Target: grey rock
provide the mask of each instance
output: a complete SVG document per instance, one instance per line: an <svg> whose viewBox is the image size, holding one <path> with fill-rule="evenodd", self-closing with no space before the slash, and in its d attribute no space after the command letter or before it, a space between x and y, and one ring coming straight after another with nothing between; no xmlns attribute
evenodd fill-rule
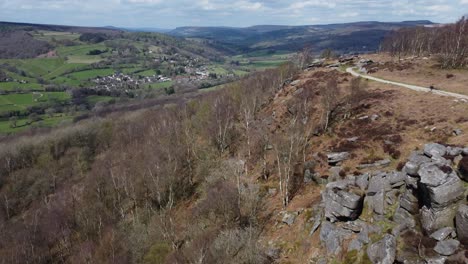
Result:
<svg viewBox="0 0 468 264"><path fill-rule="evenodd" d="M386 234L383 239L369 246L367 250L367 253L372 263L377 264L393 264L395 260L396 254L396 241L395 236Z"/></svg>
<svg viewBox="0 0 468 264"><path fill-rule="evenodd" d="M280 257L281 252L281 248L272 246L270 247L268 247L266 251L266 255L270 258L276 260L274 259L279 259Z"/></svg>
<svg viewBox="0 0 468 264"><path fill-rule="evenodd" d="M452 227L446 227L441 229L431 234L430 237L438 241L441 241L447 239L453 233L455 229Z"/></svg>
<svg viewBox="0 0 468 264"><path fill-rule="evenodd" d="M455 218L456 223L456 227L457 235L459 239L464 245L468 245L468 205L459 205L456 215L456 220Z"/></svg>
<svg viewBox="0 0 468 264"><path fill-rule="evenodd" d="M413 190L409 189L407 189L400 198L400 207L401 207L406 210L413 215L418 213L419 211L419 205L418 198L414 195Z"/></svg>
<svg viewBox="0 0 468 264"><path fill-rule="evenodd" d="M414 176L418 176L418 173L420 165L431 161L431 159L427 157L422 153L418 152L412 152L408 160L403 169L403 171L409 175Z"/></svg>
<svg viewBox="0 0 468 264"><path fill-rule="evenodd" d="M377 193L370 193L373 195L368 194L365 198L365 200L368 206L375 214L380 215L384 215L386 207L385 202L385 195L383 191L381 191Z"/></svg>
<svg viewBox="0 0 468 264"><path fill-rule="evenodd" d="M407 176L405 179L406 184L408 188L410 188L414 190L417 190L418 188L418 184L420 179L419 177L415 177L408 175Z"/></svg>
<svg viewBox="0 0 468 264"><path fill-rule="evenodd" d="M393 220L401 225L403 225L408 228L412 228L416 226L416 222L413 216L406 210L400 207L398 207L395 212L394 217L393 215Z"/></svg>
<svg viewBox="0 0 468 264"><path fill-rule="evenodd" d="M370 239L369 234L370 233L369 229L370 229L368 225L364 225L362 228L360 233L358 234L357 239L364 244L366 244L370 243Z"/></svg>
<svg viewBox="0 0 468 264"><path fill-rule="evenodd" d="M399 224L397 225L393 228L391 233L392 233L393 236L398 237L399 237L401 233L409 228L406 224Z"/></svg>
<svg viewBox="0 0 468 264"><path fill-rule="evenodd" d="M424 205L420 211L420 219L422 227L426 234L431 234L436 231L444 227L454 227L454 219L456 214L457 204L455 204L444 208L440 208L438 209L425 207Z"/></svg>
<svg viewBox="0 0 468 264"><path fill-rule="evenodd" d="M356 167L359 169L373 168L380 167L385 167L391 164L391 161L388 159L384 159L386 160L381 160L371 164L360 164Z"/></svg>
<svg viewBox="0 0 468 264"><path fill-rule="evenodd" d="M376 114L374 114L371 116L371 120L373 121L377 121L375 120L379 119L380 116Z"/></svg>
<svg viewBox="0 0 468 264"><path fill-rule="evenodd" d="M424 154L428 156L428 157L439 156L441 157L445 155L446 153L446 147L443 145L436 143L428 143L430 144L426 144L424 148Z"/></svg>
<svg viewBox="0 0 468 264"><path fill-rule="evenodd" d="M396 202L398 198L399 192L399 190L395 190L395 189L390 191L385 194L385 200L388 205L394 205Z"/></svg>
<svg viewBox="0 0 468 264"><path fill-rule="evenodd" d="M369 184L369 174L364 174L357 176L355 181L357 186L363 191L367 189Z"/></svg>
<svg viewBox="0 0 468 264"><path fill-rule="evenodd" d="M444 256L448 256L452 255L456 252L460 245L460 243L458 240L450 239L449 240L439 241L436 245L434 249L437 253Z"/></svg>
<svg viewBox="0 0 468 264"><path fill-rule="evenodd" d="M292 82L291 81L291 86L295 86L299 84L301 81L300 80L296 80Z"/></svg>
<svg viewBox="0 0 468 264"><path fill-rule="evenodd" d="M325 217L331 221L334 222L341 220L356 220L362 210L363 195L354 193L350 191L349 186L351 186L355 183L351 180L342 180L340 181L334 182L327 184L326 188L322 193L322 199L325 205Z"/></svg>
<svg viewBox="0 0 468 264"><path fill-rule="evenodd" d="M304 172L304 183L312 183L323 184L324 182L324 181L321 177L320 173L316 172L312 172L310 169L306 169Z"/></svg>
<svg viewBox="0 0 468 264"><path fill-rule="evenodd" d="M304 90L305 89L301 88L297 90L292 94L297 95L301 94Z"/></svg>
<svg viewBox="0 0 468 264"><path fill-rule="evenodd" d="M341 152L337 153L331 153L327 154L328 159L328 163L332 165L334 165L345 160L349 159L350 155L350 153L346 152Z"/></svg>
<svg viewBox="0 0 468 264"><path fill-rule="evenodd" d="M363 196L359 195L347 191L334 188L330 188L326 187L328 188L323 192L322 197L325 204L325 217L334 222L344 219L349 220L353 220L357 219L362 208L362 204Z"/></svg>
<svg viewBox="0 0 468 264"><path fill-rule="evenodd" d="M455 136L459 136L459 135L463 134L463 131L460 129L455 129L454 128L453 133Z"/></svg>
<svg viewBox="0 0 468 264"><path fill-rule="evenodd" d="M290 226L295 223L296 217L297 217L299 213L297 212L285 212L283 217L281 221L289 226Z"/></svg>
<svg viewBox="0 0 468 264"><path fill-rule="evenodd" d="M312 236L320 226L322 222L321 217L319 216L315 218L314 223L311 230L309 234L311 235L309 236Z"/></svg>
<svg viewBox="0 0 468 264"><path fill-rule="evenodd" d="M313 177L313 173L308 169L307 168L304 172L304 183L310 183L314 181Z"/></svg>
<svg viewBox="0 0 468 264"><path fill-rule="evenodd" d="M451 166L452 164L451 160L445 158L441 156L432 156L431 161L432 159L432 163L438 166Z"/></svg>
<svg viewBox="0 0 468 264"><path fill-rule="evenodd" d="M365 223L359 220L355 220L357 221L351 221L343 223L341 226L344 229L349 230L355 233L359 233L362 230Z"/></svg>
<svg viewBox="0 0 468 264"><path fill-rule="evenodd" d="M462 148L458 147L454 147L448 146L446 151L447 153L447 155L452 156L457 156L462 154L463 150Z"/></svg>
<svg viewBox="0 0 468 264"><path fill-rule="evenodd" d="M327 221L326 221L322 223L320 234L320 239L322 243L324 243L328 253L331 254L338 254L341 252L342 248L342 244L343 240L348 238L353 234L349 231L344 230L338 227Z"/></svg>
<svg viewBox="0 0 468 264"><path fill-rule="evenodd" d="M331 167L329 170L329 180L330 182L337 181L341 179L340 173L342 170L342 168L337 166L335 167Z"/></svg>
<svg viewBox="0 0 468 264"><path fill-rule="evenodd" d="M383 192L392 190L390 183L386 177L386 173L379 173L375 175L374 175L370 178L369 183L367 194L372 196L373 195L379 192Z"/></svg>
<svg viewBox="0 0 468 264"><path fill-rule="evenodd" d="M385 195L386 191L390 191L392 189L390 184L387 178L385 173L380 173L375 175L370 178L366 199L367 204L372 211L378 215L384 215L386 207L385 200Z"/></svg>
<svg viewBox="0 0 468 264"><path fill-rule="evenodd" d="M446 257L438 256L440 257L427 258L425 259L425 263L428 264L445 264L447 259Z"/></svg>
<svg viewBox="0 0 468 264"><path fill-rule="evenodd" d="M423 165L422 165L418 172L418 174L421 178L421 183L427 185L427 186L436 187L440 185L445 182L447 177L448 177L448 174L442 171L439 167L432 163L428 163Z"/></svg>
<svg viewBox="0 0 468 264"><path fill-rule="evenodd" d="M358 239L353 239L350 243L348 247L348 252L355 250L359 252L360 251L362 250L364 244Z"/></svg>
<svg viewBox="0 0 468 264"><path fill-rule="evenodd" d="M462 199L464 192L464 188L461 180L455 173L447 174L439 170L439 171L430 176L426 177L421 174L421 185L425 194L424 197L424 204L428 205L432 208L443 208L447 206L451 205ZM443 181L440 179L443 178Z"/></svg>
<svg viewBox="0 0 468 264"><path fill-rule="evenodd" d="M390 184L392 188L398 188L401 186L405 184L406 176L403 172L400 172L394 171L389 173L388 173L386 177L387 177L388 181Z"/></svg>
<svg viewBox="0 0 468 264"><path fill-rule="evenodd" d="M350 138L345 139L349 142L357 142L359 139L359 137L353 137L351 138Z"/></svg>

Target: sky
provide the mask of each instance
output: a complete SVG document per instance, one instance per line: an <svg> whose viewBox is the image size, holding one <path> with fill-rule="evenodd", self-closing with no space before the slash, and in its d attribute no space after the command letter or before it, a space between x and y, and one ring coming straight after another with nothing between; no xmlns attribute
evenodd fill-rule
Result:
<svg viewBox="0 0 468 264"><path fill-rule="evenodd" d="M453 22L468 12L468 0L307 0L303 1L295 0L235 0L231 1L217 0L0 0L0 21L86 26L103 26L164 28L169 29L182 26L222 26L243 27L255 25L306 25L364 21L384 21L429 20L441 23Z"/></svg>

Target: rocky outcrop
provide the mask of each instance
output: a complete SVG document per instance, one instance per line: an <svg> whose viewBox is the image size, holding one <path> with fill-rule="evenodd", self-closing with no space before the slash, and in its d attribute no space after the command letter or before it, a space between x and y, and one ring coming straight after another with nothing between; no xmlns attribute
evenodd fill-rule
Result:
<svg viewBox="0 0 468 264"><path fill-rule="evenodd" d="M465 245L468 245L468 205L460 205L457 211L456 216L456 229L459 240Z"/></svg>
<svg viewBox="0 0 468 264"><path fill-rule="evenodd" d="M339 163L348 159L349 159L350 155L350 153L346 152L338 152L336 153L331 153L327 154L328 162L329 164L333 166L338 164Z"/></svg>
<svg viewBox="0 0 468 264"><path fill-rule="evenodd" d="M454 219L457 207L457 202L463 198L464 189L461 181L459 178L453 171L449 173L445 167L431 163L423 164L417 174L422 178L419 183L422 202L424 206L421 210L421 222L424 230L428 235L444 227L449 227L454 225ZM439 153L432 149L432 154Z"/></svg>
<svg viewBox="0 0 468 264"><path fill-rule="evenodd" d="M436 252L443 256L450 256L454 254L456 252L460 245L460 242L456 240L452 239L448 239L450 240L439 241L434 249Z"/></svg>
<svg viewBox="0 0 468 264"><path fill-rule="evenodd" d="M341 220L356 220L362 210L363 198L363 194L359 193L359 191L353 188L350 181L344 181L340 181L327 184L325 191L322 194L322 198L324 202L325 206L325 217L332 222L335 222Z"/></svg>
<svg viewBox="0 0 468 264"><path fill-rule="evenodd" d="M320 239L322 243L324 243L328 253L333 254L339 254L342 250L342 241L348 238L352 235L352 232L339 227L327 221L322 224L320 235Z"/></svg>
<svg viewBox="0 0 468 264"><path fill-rule="evenodd" d="M345 244L348 252L355 250L360 251L367 245L367 254L372 263L394 263L396 258L397 238L410 239L426 237L426 241L436 241L433 247L427 248L429 254L425 259L425 263L441 263L465 257L461 244L468 245L468 205L462 204L465 197L466 190L461 179L465 179L461 172L457 175L455 167L465 154L463 148L446 146L436 143L430 143L425 146L423 151L417 151L413 152L401 171L383 172L379 171L358 175L347 176L342 179L328 183L322 194L325 218L329 221L322 222L321 233L321 239L327 248L327 252L335 254L342 251ZM398 261L409 258L414 254L419 259L419 252L405 252L398 257ZM333 155L328 158L334 165L345 156ZM376 233L381 239L377 241L371 241L369 233ZM458 167L458 173L465 169ZM383 224L386 229L377 228ZM422 233L417 227L422 227Z"/></svg>
<svg viewBox="0 0 468 264"><path fill-rule="evenodd" d="M430 144L426 144L424 148L424 154L429 157L431 158L434 157L443 157L446 153L447 148L443 145L436 143L428 143Z"/></svg>
<svg viewBox="0 0 468 264"><path fill-rule="evenodd" d="M372 263L387 264L393 264L395 260L396 254L396 248L397 244L396 239L393 235L386 234L383 239L369 246L367 252L368 256Z"/></svg>
<svg viewBox="0 0 468 264"><path fill-rule="evenodd" d="M455 238L456 236L455 229L452 227L446 227L441 229L431 234L430 237L438 241L441 241L447 239L450 235L450 237Z"/></svg>

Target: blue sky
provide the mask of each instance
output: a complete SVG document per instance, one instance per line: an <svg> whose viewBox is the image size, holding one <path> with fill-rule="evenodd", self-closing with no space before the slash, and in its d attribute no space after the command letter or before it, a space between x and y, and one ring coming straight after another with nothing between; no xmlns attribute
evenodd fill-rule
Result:
<svg viewBox="0 0 468 264"><path fill-rule="evenodd" d="M56 24L91 26L104 26L111 25L125 27L143 27L174 28L180 26L232 26L239 27L264 24L287 25L303 25L348 22L369 20L388 21L397 21L426 19L441 23L452 22L463 15L468 13L468 0L307 0L303 1L295 0L236 0L232 1L214 0L0 0L0 21L7 21Z"/></svg>

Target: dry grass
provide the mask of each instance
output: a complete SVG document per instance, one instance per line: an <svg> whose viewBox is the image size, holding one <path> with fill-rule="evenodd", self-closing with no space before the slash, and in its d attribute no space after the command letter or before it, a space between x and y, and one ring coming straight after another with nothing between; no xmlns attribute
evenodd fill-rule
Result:
<svg viewBox="0 0 468 264"><path fill-rule="evenodd" d="M393 81L395 81L426 87L434 86L437 89L468 95L468 69L449 70L441 69L436 63L434 58L427 59L419 58L405 60L399 63L397 62L398 58L391 58L390 56L383 54L374 54L365 57L378 62L394 66L389 67L381 66L377 72L370 74L373 76ZM396 67L399 65L405 65L405 67ZM387 63L392 60L395 63Z"/></svg>

